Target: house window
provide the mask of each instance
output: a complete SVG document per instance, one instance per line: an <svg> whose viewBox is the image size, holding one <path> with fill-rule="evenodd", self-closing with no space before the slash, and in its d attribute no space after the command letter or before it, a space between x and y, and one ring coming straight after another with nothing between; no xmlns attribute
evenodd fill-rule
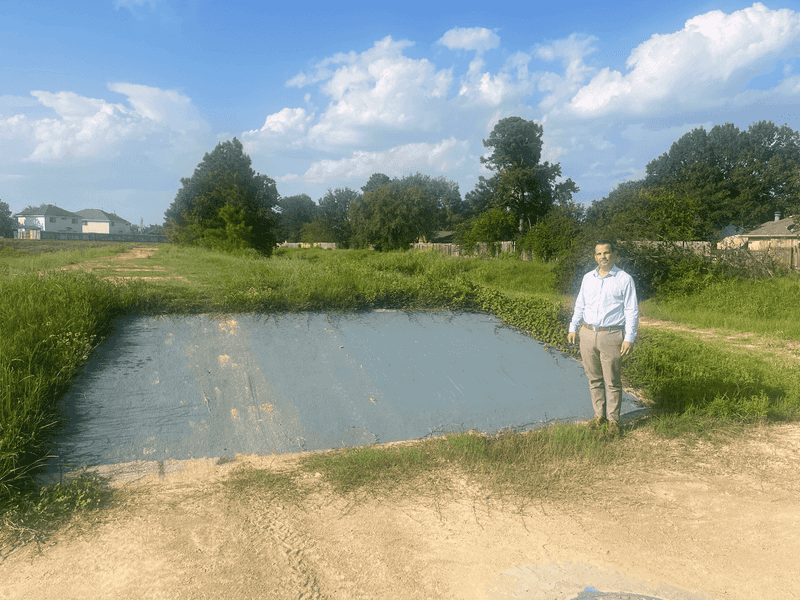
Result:
<svg viewBox="0 0 800 600"><path fill-rule="evenodd" d="M76 218L72 218L72 224L77 224L77 220Z"/></svg>
<svg viewBox="0 0 800 600"><path fill-rule="evenodd" d="M56 222L56 218L54 217L50 217L49 220L49 222L54 223Z"/></svg>
<svg viewBox="0 0 800 600"><path fill-rule="evenodd" d="M114 226L114 222L112 221L110 221L110 227L113 227Z"/></svg>

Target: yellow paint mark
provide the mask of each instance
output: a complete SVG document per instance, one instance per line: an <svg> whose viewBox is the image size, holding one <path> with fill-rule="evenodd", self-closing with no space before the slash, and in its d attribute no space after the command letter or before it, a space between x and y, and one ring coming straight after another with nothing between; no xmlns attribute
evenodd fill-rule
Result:
<svg viewBox="0 0 800 600"><path fill-rule="evenodd" d="M229 355L220 355L219 357L219 361L221 366L225 366L228 362L230 359Z"/></svg>
<svg viewBox="0 0 800 600"><path fill-rule="evenodd" d="M234 408L232 408L231 411L232 418L233 420L237 420L238 418L238 411Z"/></svg>
<svg viewBox="0 0 800 600"><path fill-rule="evenodd" d="M237 320L230 320L226 321L219 322L219 331L223 333L228 333L231 335L235 335L236 331L235 331L239 326Z"/></svg>
<svg viewBox="0 0 800 600"><path fill-rule="evenodd" d="M262 404L258 407L263 411L269 413L273 412L274 407L273 405L266 403Z"/></svg>

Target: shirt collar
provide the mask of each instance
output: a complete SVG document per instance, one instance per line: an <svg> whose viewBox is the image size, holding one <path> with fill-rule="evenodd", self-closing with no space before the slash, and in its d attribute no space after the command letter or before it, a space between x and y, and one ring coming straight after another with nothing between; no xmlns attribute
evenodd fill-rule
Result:
<svg viewBox="0 0 800 600"><path fill-rule="evenodd" d="M610 270L606 277L611 276L615 276L617 272L621 271L620 270L619 267L615 264ZM598 271L599 267L599 266L592 270L595 277L597 278L601 278Z"/></svg>

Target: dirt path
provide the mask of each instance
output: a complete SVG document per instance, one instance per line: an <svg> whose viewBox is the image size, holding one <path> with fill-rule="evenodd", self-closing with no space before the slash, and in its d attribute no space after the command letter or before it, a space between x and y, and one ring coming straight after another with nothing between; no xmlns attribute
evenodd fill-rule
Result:
<svg viewBox="0 0 800 600"><path fill-rule="evenodd" d="M180 276L166 267L147 263L148 259L152 258L159 249L152 247L135 247L110 257L102 258L62 267L62 270L71 270L82 269L88 272L97 271L105 275L105 279L117 282L126 280L137 279L149 281L165 280L169 279L174 280L189 281L186 277Z"/></svg>
<svg viewBox="0 0 800 600"><path fill-rule="evenodd" d="M175 463L162 477L156 473L125 484L130 493L128 502L105 513L95 524L69 527L39 552L34 545L16 549L0 563L0 598L60 599L223 598L234 600L249 598L403 598L482 598L574 599L588 586L604 592L636 593L663 599L787 599L800 597L800 424L760 428L728 445L714 446L656 442L643 430L632 432L624 442L650 448L646 461L637 460L622 472L598 478L591 490L568 501L518 504L489 497L457 478L421 489L408 489L393 497L341 498L310 474L303 484L312 492L303 503L281 501L262 488L231 494L231 482L244 467L272 470L290 467L297 457L238 457L236 462L216 466L212 460Z"/></svg>

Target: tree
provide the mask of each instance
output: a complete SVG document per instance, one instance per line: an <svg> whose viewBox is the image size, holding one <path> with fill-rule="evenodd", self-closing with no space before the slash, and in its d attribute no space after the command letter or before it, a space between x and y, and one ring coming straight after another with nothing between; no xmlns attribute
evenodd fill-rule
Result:
<svg viewBox="0 0 800 600"><path fill-rule="evenodd" d="M576 251L583 246L585 234L581 223L584 211L582 207L573 202L556 205L536 224L530 229L522 241L522 247L530 251L540 260L549 261Z"/></svg>
<svg viewBox="0 0 800 600"><path fill-rule="evenodd" d="M316 216L311 222L302 224L300 231L300 242L311 244L318 242L333 242L335 239L335 234L328 226L327 222L323 220L320 216Z"/></svg>
<svg viewBox="0 0 800 600"><path fill-rule="evenodd" d="M502 208L495 207L486 211L473 219L460 225L456 234L457 243L468 251L472 251L478 243L487 243L490 249L499 242L511 240L515 237L517 230L517 215L512 211Z"/></svg>
<svg viewBox="0 0 800 600"><path fill-rule="evenodd" d="M166 226L169 238L178 243L195 244L202 240L205 228L218 228L222 208L227 204L242 211L245 226L251 228L250 245L261 253L269 255L276 244L275 233L276 217L274 212L279 196L273 179L252 170L250 157L245 154L241 142L235 139L218 144L211 153L206 153L191 178L181 178L182 187L165 213ZM233 212L227 213L232 218Z"/></svg>
<svg viewBox="0 0 800 600"><path fill-rule="evenodd" d="M419 239L430 239L435 231L433 218L436 210L436 205L421 186L403 186L394 182L366 193L361 197L353 201L350 206L350 216L354 233L353 240L356 246L361 247L373 246L377 251L406 249Z"/></svg>
<svg viewBox="0 0 800 600"><path fill-rule="evenodd" d="M631 241L636 240L684 241L709 239L713 234L707 214L705 204L695 195L683 194L678 190L660 187L646 187L639 185L628 185L617 189L601 202L595 202L587 213L587 221L596 230L598 237L615 238Z"/></svg>
<svg viewBox="0 0 800 600"><path fill-rule="evenodd" d="M519 117L508 117L498 121L488 138L482 141L485 147L494 149L489 157L481 157L479 161L493 171L501 171L514 165L525 167L533 167L539 164L541 156L543 127L533 121L528 121Z"/></svg>
<svg viewBox="0 0 800 600"><path fill-rule="evenodd" d="M301 230L303 225L311 222L316 215L318 208L317 204L306 194L297 195L281 198L278 202L278 207L280 212L276 237L279 241L298 242L300 241Z"/></svg>
<svg viewBox="0 0 800 600"><path fill-rule="evenodd" d="M362 193L366 193L389 184L390 184L392 180L389 176L382 173L373 173L370 177L366 184L361 188Z"/></svg>
<svg viewBox="0 0 800 600"><path fill-rule="evenodd" d="M348 187L333 190L329 188L323 198L319 200L319 217L325 229L333 234L333 239L325 240L335 242L339 248L349 248L353 234L350 211L351 203L361 197L360 193Z"/></svg>
<svg viewBox="0 0 800 600"><path fill-rule="evenodd" d="M401 189L414 186L422 188L428 198L434 205L433 226L434 230L452 229L463 220L467 209L461 198L458 183L448 179L444 176L434 177L417 172L391 181L394 185Z"/></svg>
<svg viewBox="0 0 800 600"><path fill-rule="evenodd" d="M8 204L0 200L0 232L4 231L8 231L12 230L16 228L16 221L12 218L12 214L10 208Z"/></svg>
<svg viewBox="0 0 800 600"><path fill-rule="evenodd" d="M515 212L519 219L519 230L525 225L530 227L546 214L557 200L569 201L578 188L571 179L556 184L561 175L560 164L540 163L541 158L543 129L540 124L517 117L511 117L499 120L488 139L483 140L484 146L492 149L492 154L479 160L495 173L489 181L481 176L474 192L468 195L468 201L474 210L477 205L506 208Z"/></svg>
<svg viewBox="0 0 800 600"><path fill-rule="evenodd" d="M800 195L797 173L800 168L800 135L786 125L779 127L769 121L761 121L750 125L746 132L729 123L715 126L707 133L704 128L696 128L673 143L669 151L647 164L644 185L672 190L698 204L703 205L709 228L717 231L732 223L745 229L750 229L770 219L773 213L793 210L797 206Z"/></svg>

